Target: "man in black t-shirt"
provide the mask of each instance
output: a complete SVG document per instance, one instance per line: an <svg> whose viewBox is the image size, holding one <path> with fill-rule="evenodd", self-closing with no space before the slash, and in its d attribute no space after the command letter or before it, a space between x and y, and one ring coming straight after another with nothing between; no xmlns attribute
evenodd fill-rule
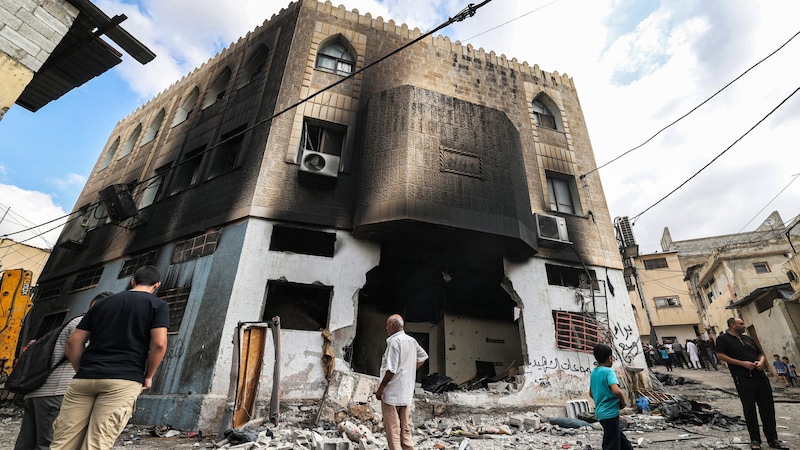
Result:
<svg viewBox="0 0 800 450"><path fill-rule="evenodd" d="M727 320L728 328L727 333L720 334L716 341L717 358L727 363L737 389L743 408L744 415L751 441L751 449L760 449L761 442L756 405L761 417L764 434L771 448L788 449L788 445L778 440L773 397L770 382L764 370L767 361L762 351L751 337L744 334L746 328L744 322L737 318L731 318Z"/></svg>
<svg viewBox="0 0 800 450"><path fill-rule="evenodd" d="M154 266L145 266L136 271L131 281L131 289L102 299L86 313L67 342L66 354L76 372L64 397L60 413L55 422L52 450L76 450L82 448L111 448L132 415L136 399L142 390L151 388L153 377L166 352L169 311L167 303L154 295L160 285L160 274Z"/></svg>

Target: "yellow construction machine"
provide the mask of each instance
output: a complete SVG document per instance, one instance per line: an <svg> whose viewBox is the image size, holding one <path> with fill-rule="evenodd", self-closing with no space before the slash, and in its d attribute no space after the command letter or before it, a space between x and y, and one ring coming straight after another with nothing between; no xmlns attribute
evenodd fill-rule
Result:
<svg viewBox="0 0 800 450"><path fill-rule="evenodd" d="M4 383L7 376L12 371L20 334L25 316L32 307L31 295L32 283L32 272L24 269L11 269L0 272L0 382Z"/></svg>

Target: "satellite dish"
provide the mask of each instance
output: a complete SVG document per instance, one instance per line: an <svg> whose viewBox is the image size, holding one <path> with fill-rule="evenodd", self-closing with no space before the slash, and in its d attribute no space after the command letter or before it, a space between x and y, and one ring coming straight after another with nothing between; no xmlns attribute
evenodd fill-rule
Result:
<svg viewBox="0 0 800 450"><path fill-rule="evenodd" d="M775 222L776 222L774 218L768 218L762 223L767 226L771 226L775 224Z"/></svg>

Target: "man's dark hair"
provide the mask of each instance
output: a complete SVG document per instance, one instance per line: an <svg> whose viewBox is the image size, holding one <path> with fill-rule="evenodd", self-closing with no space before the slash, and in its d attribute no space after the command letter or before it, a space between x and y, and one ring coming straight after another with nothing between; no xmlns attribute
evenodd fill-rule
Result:
<svg viewBox="0 0 800 450"><path fill-rule="evenodd" d="M612 349L608 345L600 343L601 344L596 344L593 348L593 353L597 363L603 363L608 360L608 359L612 354Z"/></svg>
<svg viewBox="0 0 800 450"><path fill-rule="evenodd" d="M736 318L732 317L727 320L727 326L730 328L735 322Z"/></svg>
<svg viewBox="0 0 800 450"><path fill-rule="evenodd" d="M155 267L151 265L147 265L140 268L134 273L133 278L137 285L152 286L161 281L161 276L159 270Z"/></svg>

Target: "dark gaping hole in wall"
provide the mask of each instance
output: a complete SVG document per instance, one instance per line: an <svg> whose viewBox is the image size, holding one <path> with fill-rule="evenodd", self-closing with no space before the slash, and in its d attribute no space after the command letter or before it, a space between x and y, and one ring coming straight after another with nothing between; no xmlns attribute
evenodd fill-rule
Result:
<svg viewBox="0 0 800 450"><path fill-rule="evenodd" d="M474 233L468 240L461 234L456 240L448 233L421 239L401 239L382 242L380 264L367 273L367 282L359 293L357 330L353 344L351 366L359 372L378 376L386 339L385 323L389 314L400 313L406 320L406 332L415 336L430 354L429 369L418 372L418 380L430 371L453 378L457 383L476 375L476 362L483 361L497 366L520 365L523 358L519 325L514 320L514 309L517 305L501 287L504 276L503 259L491 242ZM498 367L498 373L506 369Z"/></svg>
<svg viewBox="0 0 800 450"><path fill-rule="evenodd" d="M313 331L318 331L327 327L328 322L330 302L333 292L332 287L328 286L307 285L270 280L267 287L267 296L262 320L267 321L276 316L281 317L281 328L286 329Z"/></svg>

